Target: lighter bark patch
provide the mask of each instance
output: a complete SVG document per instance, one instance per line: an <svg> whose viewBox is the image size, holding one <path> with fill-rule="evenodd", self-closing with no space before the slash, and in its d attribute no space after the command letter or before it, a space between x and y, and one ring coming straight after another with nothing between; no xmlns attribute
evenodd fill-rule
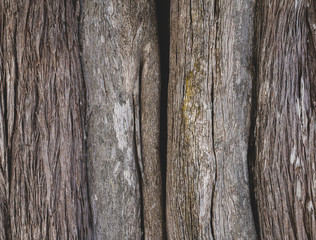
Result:
<svg viewBox="0 0 316 240"><path fill-rule="evenodd" d="M116 176L119 169L121 163L119 162L117 162L114 168L114 176Z"/></svg>
<svg viewBox="0 0 316 240"><path fill-rule="evenodd" d="M296 148L295 145L291 153L290 159L290 163L293 164L294 164L294 163L296 156Z"/></svg>
<svg viewBox="0 0 316 240"><path fill-rule="evenodd" d="M210 218L210 214L211 202L212 197L209 193L209 189L211 188L210 184L211 180L211 172L209 171L207 171L206 176L202 179L203 184L202 188L200 188L201 195L200 196L200 207L199 218L203 221L199 221L202 223L206 221L205 220ZM213 192L212 194L214 194Z"/></svg>
<svg viewBox="0 0 316 240"><path fill-rule="evenodd" d="M128 145L127 138L126 139L127 131L132 128L131 127L131 121L133 113L132 109L130 105L129 100L127 100L126 103L122 104L122 105L116 102L114 105L114 114L113 118L114 124L114 128L116 133L116 137L118 142L118 146L120 150L125 151Z"/></svg>
<svg viewBox="0 0 316 240"><path fill-rule="evenodd" d="M129 170L125 170L123 174L124 174L124 177L127 182L129 186L134 187L132 176Z"/></svg>
<svg viewBox="0 0 316 240"><path fill-rule="evenodd" d="M295 166L297 167L301 167L302 165L299 157L297 157Z"/></svg>
<svg viewBox="0 0 316 240"><path fill-rule="evenodd" d="M298 199L301 199L301 183L299 180L297 183L296 191L296 195Z"/></svg>
<svg viewBox="0 0 316 240"><path fill-rule="evenodd" d="M313 212L313 210L314 210L312 201L309 201L307 205L307 208L308 212Z"/></svg>

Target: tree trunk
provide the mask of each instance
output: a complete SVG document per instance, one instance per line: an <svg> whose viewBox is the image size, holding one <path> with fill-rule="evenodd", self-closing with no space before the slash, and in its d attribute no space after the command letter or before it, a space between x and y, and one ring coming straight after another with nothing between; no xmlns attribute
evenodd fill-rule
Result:
<svg viewBox="0 0 316 240"><path fill-rule="evenodd" d="M0 105L0 239L90 239L86 173L86 167L83 124L85 109L83 80L79 58L78 30L79 2L58 0L52 1L22 1L0 0L0 7Z"/></svg>
<svg viewBox="0 0 316 240"><path fill-rule="evenodd" d="M252 54L254 0L240 1L225 0L221 1L210 0L206 1L189 0L181 1L171 0L171 43L168 118L167 213L167 229L169 239L257 239L251 210L248 177L247 153L250 124L250 116L252 80L251 58Z"/></svg>
<svg viewBox="0 0 316 240"><path fill-rule="evenodd" d="M94 230L96 239L141 239L144 235L146 239L163 239L162 223L163 219L161 175L159 157L159 107L160 85L159 62L157 34L154 5L152 1L141 0L123 1L92 1L84 0L83 5L82 24L84 73L87 89L87 117L89 176L90 197L93 211L93 218Z"/></svg>
<svg viewBox="0 0 316 240"><path fill-rule="evenodd" d="M315 213L316 201L316 176L315 172L316 158L315 154L316 144L316 123L315 118L316 90L316 4L313 0L293 1L264 0L258 3L257 37L258 41L257 63L257 116L255 128L255 175L256 196L259 214L260 234L262 239L316 239L316 217Z"/></svg>

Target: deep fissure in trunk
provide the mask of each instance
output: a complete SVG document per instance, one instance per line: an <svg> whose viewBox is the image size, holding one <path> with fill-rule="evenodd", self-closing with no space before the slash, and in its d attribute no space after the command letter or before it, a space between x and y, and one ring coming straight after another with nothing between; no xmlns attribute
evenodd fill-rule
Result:
<svg viewBox="0 0 316 240"><path fill-rule="evenodd" d="M89 182L89 174L88 170L89 166L89 162L87 159L87 88L85 79L83 77L82 89L83 87L83 95L84 103L82 100L82 104L84 111L82 114L83 121L84 125L84 131L83 144L85 155L85 171L84 175L87 182L86 183L87 193L88 217L87 215L88 219L89 228L91 231L91 239L94 239L94 233L95 231L93 223L93 217L92 213L93 213L90 197L90 190L88 180ZM83 31L80 19L82 19L83 9L83 1L85 0L78 0L76 4L79 4L79 10L77 7L77 11L79 11L78 16L78 46L80 54L79 55L80 67L81 75L84 76L84 60L82 55L83 47L82 45L84 37L82 35Z"/></svg>
<svg viewBox="0 0 316 240"><path fill-rule="evenodd" d="M257 57L258 48L257 44L258 28L254 27L254 31L252 43L254 47L253 46L252 53L252 62L250 70L252 77L251 101L250 120L250 125L248 143L247 159L249 180L249 189L250 201L254 223L258 240L260 240L260 229L258 211L258 205L255 196L255 188L254 169L256 160L255 147L255 130L257 111L258 103L257 105L258 91L257 87L258 83L257 80L258 62ZM254 9L255 9L255 17L259 13L259 9L258 5L261 4L256 1ZM259 19L254 17L254 26L258 24Z"/></svg>
<svg viewBox="0 0 316 240"><path fill-rule="evenodd" d="M167 113L168 93L169 71L169 59L170 37L170 0L163 0L159 1L156 1L156 7L157 21L158 31L159 45L160 65L161 83L160 106L160 161L161 165L162 187L163 216L163 223L164 239L168 238L167 237L166 228L166 183L167 161Z"/></svg>
<svg viewBox="0 0 316 240"><path fill-rule="evenodd" d="M145 240L145 235L144 214L144 202L143 197L144 194L143 189L144 185L143 174L143 168L141 156L141 152L138 152L137 146L140 145L140 147L142 146L141 135L142 131L141 120L142 113L141 104L141 93L142 77L143 65L142 60L140 60L139 73L139 80L138 95L137 97L133 96L133 102L134 124L134 146L136 165L137 170L139 187L140 202L140 204L141 229L142 233L141 240ZM139 139L139 142L136 140ZM138 116L140 117L135 117Z"/></svg>

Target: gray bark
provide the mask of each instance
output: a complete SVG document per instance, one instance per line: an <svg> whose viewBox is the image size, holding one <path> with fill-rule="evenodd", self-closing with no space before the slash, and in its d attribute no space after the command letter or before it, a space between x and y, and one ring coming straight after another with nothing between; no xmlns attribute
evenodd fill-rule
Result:
<svg viewBox="0 0 316 240"><path fill-rule="evenodd" d="M253 31L254 0L241 1L223 0L225 1L171 0L171 39L168 120L168 155L167 178L167 230L169 239L257 239L250 204L247 158L248 138L250 126L250 116L252 80L251 63Z"/></svg>
<svg viewBox="0 0 316 240"><path fill-rule="evenodd" d="M288 1L266 0L258 4L257 36L258 42L258 56L257 79L258 99L257 116L255 128L255 188L259 215L260 233L262 239L316 239L316 217L315 213L316 201L316 175L315 171L316 159L316 116L315 112L316 100L316 8L315 1L304 0L300 1Z"/></svg>
<svg viewBox="0 0 316 240"><path fill-rule="evenodd" d="M87 88L87 139L89 170L89 188L93 214L94 231L96 239L141 239L142 235L147 239L162 239L162 192L159 156L159 109L160 83L158 45L154 5L152 1L91 1L83 0L82 37L84 74Z"/></svg>

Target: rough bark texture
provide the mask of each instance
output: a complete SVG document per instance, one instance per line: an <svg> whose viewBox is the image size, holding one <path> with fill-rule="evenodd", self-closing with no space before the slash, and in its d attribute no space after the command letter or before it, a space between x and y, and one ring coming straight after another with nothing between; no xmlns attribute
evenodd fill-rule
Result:
<svg viewBox="0 0 316 240"><path fill-rule="evenodd" d="M169 239L308 239L316 239L316 1L310 0L171 0L170 82L168 92L168 132L167 169L160 163L159 136L164 139L158 119L166 119L160 113L160 72L155 3L151 0L22 0L0 0L0 240L59 239L164 239L165 224ZM255 234L255 222L260 235Z"/></svg>
<svg viewBox="0 0 316 240"><path fill-rule="evenodd" d="M257 15L258 61L257 73L258 105L255 133L255 177L256 195L259 214L260 234L262 239L316 239L316 217L315 213L316 201L316 176L315 172L316 158L315 154L316 144L315 99L316 87L316 10L315 1L310 0L294 1L265 0L258 3Z"/></svg>
<svg viewBox="0 0 316 240"><path fill-rule="evenodd" d="M141 239L144 233L145 239L162 239L162 221L161 176L159 158L159 100L160 88L158 43L156 33L154 2L145 0L119 1L91 1L83 0L82 37L84 70L87 89L87 101L88 105L87 118L89 173L89 182L95 235L96 239Z"/></svg>
<svg viewBox="0 0 316 240"><path fill-rule="evenodd" d="M193 0L171 0L171 43L168 118L167 216L167 229L169 239L256 239L256 235L251 211L249 194L247 160L248 137L250 125L250 97L252 84L251 67L254 1L210 0L203 1Z"/></svg>
<svg viewBox="0 0 316 240"><path fill-rule="evenodd" d="M0 239L89 239L87 185L85 176L86 172L83 138L84 95L83 82L79 58L78 29L79 6L78 2L65 0L45 1L40 0L28 1L22 1L0 0L0 7L0 187Z"/></svg>

